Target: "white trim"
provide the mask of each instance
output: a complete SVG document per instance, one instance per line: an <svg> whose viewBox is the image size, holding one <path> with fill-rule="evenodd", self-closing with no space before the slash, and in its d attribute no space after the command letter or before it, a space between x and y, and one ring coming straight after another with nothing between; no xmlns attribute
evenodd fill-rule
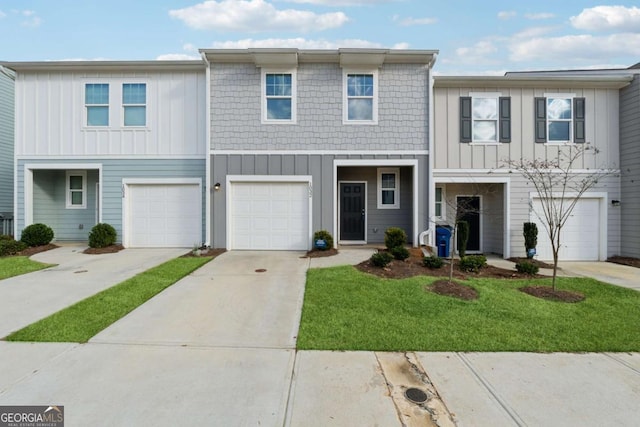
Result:
<svg viewBox="0 0 640 427"><path fill-rule="evenodd" d="M359 68L343 68L343 97L342 95L343 125L378 125L378 115L379 83L378 69L364 68ZM370 75L373 75L373 95L370 97L358 97L361 98L372 99L372 120L348 120L348 74Z"/></svg>
<svg viewBox="0 0 640 427"><path fill-rule="evenodd" d="M293 67L294 68L261 68L261 124L297 124L297 68ZM274 98L291 98L291 119L268 119L267 116L268 111L267 108L266 81L266 74L291 74L291 96L287 97L283 96Z"/></svg>
<svg viewBox="0 0 640 427"><path fill-rule="evenodd" d="M408 150L404 151L400 150L259 150L256 149L252 150L210 150L209 155L278 155L332 155L336 156L353 155L392 155L396 156L407 155L429 155L429 150Z"/></svg>
<svg viewBox="0 0 640 427"><path fill-rule="evenodd" d="M575 144L574 139L574 126L575 118L574 103L575 93L544 93L543 95L545 99L545 137L546 135L545 145L571 145ZM548 115L549 114L548 101L549 98L570 99L571 117L570 119L555 119L551 120ZM568 140L557 140L551 141L549 137L549 127L550 121L559 122L569 122L569 136Z"/></svg>
<svg viewBox="0 0 640 427"><path fill-rule="evenodd" d="M224 247L228 250L232 250L233 244L231 237L231 203L233 194L232 189L232 184L238 182L273 183L281 182L296 183L306 183L309 189L308 208L308 249L311 249L313 234L313 220L312 216L313 208L313 180L311 175L227 175L225 184L226 186L226 203L227 211L225 217L226 234L225 239L226 243Z"/></svg>
<svg viewBox="0 0 640 427"><path fill-rule="evenodd" d="M153 113L152 106L150 102L150 96L153 92L154 80L152 76L140 77L123 77L110 76L106 77L80 77L79 81L81 85L82 119L82 124L80 128L81 132L106 132L116 130L124 131L126 130L139 132L142 131L150 131L153 127L150 123ZM124 126L124 120L123 89L123 85L130 83L144 83L146 87L145 122L145 126ZM85 103L86 84L109 84L109 90L108 119L108 124L104 126L87 126L87 106Z"/></svg>
<svg viewBox="0 0 640 427"><path fill-rule="evenodd" d="M23 172L24 180L23 196L24 210L24 227L33 223L33 170L77 170L81 169L86 170L98 170L98 182L103 182L102 167L102 163L25 163ZM14 214L14 221L17 232L18 216ZM103 203L100 203L100 210L99 215L102 219L102 209ZM100 196L102 202L102 188ZM16 212L18 211L16 202Z"/></svg>
<svg viewBox="0 0 640 427"><path fill-rule="evenodd" d="M211 238L212 226L212 183L211 181L213 177L211 173L211 155L209 154L204 156L205 158L205 232L204 245L210 248L212 240ZM202 54L201 55L206 64L205 75L206 106L205 111L206 118L205 123L205 134L206 146L210 151L211 137L211 68L206 55Z"/></svg>
<svg viewBox="0 0 640 427"><path fill-rule="evenodd" d="M376 191L377 197L377 209L400 209L400 168L396 167L392 168L377 168L377 187ZM395 185L393 189L382 189L382 174L393 174L395 177ZM382 204L382 191L388 191L391 190L394 192L394 204Z"/></svg>
<svg viewBox="0 0 640 427"><path fill-rule="evenodd" d="M582 199L599 199L599 211L600 223L598 226L599 236L598 261L606 261L608 257L607 239L608 227L607 228L608 220L607 210L608 206L608 192L586 192L578 197L578 193L572 192L568 192L564 194L565 199L573 199L577 198ZM533 202L534 199L542 199L537 192L533 191L529 193L529 220L533 221L535 215L532 210ZM554 192L550 195L555 198L561 198L564 195L561 192ZM544 221L544 219L539 219L540 221ZM546 233L546 229L542 231Z"/></svg>
<svg viewBox="0 0 640 427"><path fill-rule="evenodd" d="M446 221L446 187L441 185L434 184L434 202L433 217L434 221ZM441 191L441 199L440 203L441 211L441 215L436 215L436 208L438 203L437 198L437 191L439 188Z"/></svg>
<svg viewBox="0 0 640 427"><path fill-rule="evenodd" d="M364 200L365 218L363 235L364 239L360 241L346 240L341 239L340 218L341 209L340 200L340 195L339 192L337 196L338 222L338 229L335 230L336 239L339 244L352 245L363 244L367 244L368 218L368 212L367 205L368 201L367 186L367 181L342 180L338 182L338 191L340 191L340 184L364 184Z"/></svg>
<svg viewBox="0 0 640 427"><path fill-rule="evenodd" d="M86 170L65 170L65 209L87 209L87 174ZM73 190L70 188L71 180L71 176L80 176L82 180L82 187L79 191L78 189ZM72 203L72 192L80 191L82 195L82 202L79 206Z"/></svg>
<svg viewBox="0 0 640 427"><path fill-rule="evenodd" d="M479 220L479 241L478 246L479 246L477 250L465 251L470 254L476 254L483 253L483 216L484 216L482 212L483 208L483 200L482 195L476 195L456 194L456 212L457 210L458 202L458 198L463 197L473 197L478 198L479 202L478 214ZM453 243L454 250L458 250L457 245L457 238Z"/></svg>
<svg viewBox="0 0 640 427"><path fill-rule="evenodd" d="M371 167L394 166L408 166L412 167L413 185L413 196L412 203L413 209L412 216L412 239L414 247L417 247L419 233L423 230L419 230L418 217L419 212L418 181L419 170L418 169L419 163L417 159L333 159L333 177L332 175L334 208L333 217L333 230L338 230L338 214L336 201L339 197L337 176L339 167L350 166L367 166ZM334 240L335 247L337 247L337 239Z"/></svg>
<svg viewBox="0 0 640 427"><path fill-rule="evenodd" d="M437 179L446 178L451 175L474 174L474 177L478 178L483 181L487 179L493 179L481 175L508 174L518 173L512 169L500 168L498 169L437 169L433 171L435 175L442 175ZM606 175L620 173L620 169L574 169L569 172L576 174L587 174L602 173ZM550 170L550 172L564 173L559 169L555 170Z"/></svg>
<svg viewBox="0 0 640 427"><path fill-rule="evenodd" d="M203 160L209 157L205 154L199 155L110 155L106 155L94 154L92 155L21 155L17 156L17 160L58 160L67 161L76 159L79 160L108 160L112 159L117 160L129 159L132 160Z"/></svg>
<svg viewBox="0 0 640 427"><path fill-rule="evenodd" d="M129 247L130 240L130 235L128 227L130 218L130 204L131 202L129 185L198 185L200 194L202 194L202 178L122 178L122 243L124 247ZM200 204L197 208L199 212L202 212L202 199L201 196L198 200Z"/></svg>

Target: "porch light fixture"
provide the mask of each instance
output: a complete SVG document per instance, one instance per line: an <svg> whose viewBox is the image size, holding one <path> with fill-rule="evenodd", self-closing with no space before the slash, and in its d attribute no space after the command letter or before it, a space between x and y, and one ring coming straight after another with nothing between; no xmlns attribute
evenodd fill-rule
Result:
<svg viewBox="0 0 640 427"><path fill-rule="evenodd" d="M222 185L218 182L217 181L214 185L214 187L213 187L215 191L216 191L220 190L221 186Z"/></svg>
<svg viewBox="0 0 640 427"><path fill-rule="evenodd" d="M613 206L619 206L621 202L618 200L611 200L612 207Z"/></svg>

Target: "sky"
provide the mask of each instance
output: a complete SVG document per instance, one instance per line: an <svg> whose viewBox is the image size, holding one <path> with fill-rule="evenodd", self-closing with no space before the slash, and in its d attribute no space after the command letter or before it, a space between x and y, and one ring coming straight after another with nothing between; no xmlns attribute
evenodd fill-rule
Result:
<svg viewBox="0 0 640 427"><path fill-rule="evenodd" d="M153 0L0 0L0 61L103 60L197 59L199 48L294 47L302 49L333 49L351 47L440 50L433 72L439 75L500 75L507 71L566 69L623 68L640 62L640 3L636 0L599 1L551 0L522 1L480 0Z"/></svg>

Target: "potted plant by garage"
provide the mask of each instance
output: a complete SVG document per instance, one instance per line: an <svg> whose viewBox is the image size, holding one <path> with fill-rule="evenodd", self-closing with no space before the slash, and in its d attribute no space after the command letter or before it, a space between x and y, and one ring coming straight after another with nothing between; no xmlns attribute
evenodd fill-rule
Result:
<svg viewBox="0 0 640 427"><path fill-rule="evenodd" d="M525 246L527 258L532 259L536 253L536 249L537 241L538 230L536 224L531 222L525 222L523 225L523 234L525 241Z"/></svg>

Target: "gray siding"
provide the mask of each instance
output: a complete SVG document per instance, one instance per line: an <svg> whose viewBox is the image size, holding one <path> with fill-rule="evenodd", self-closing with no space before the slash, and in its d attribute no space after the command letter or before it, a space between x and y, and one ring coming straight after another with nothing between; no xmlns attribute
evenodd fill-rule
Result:
<svg viewBox="0 0 640 427"><path fill-rule="evenodd" d="M392 158L399 159L418 159L418 183L427 183L428 156L350 155L336 155L303 154L293 155L273 154L269 155L255 154L239 154L235 155L213 154L211 158L211 172L210 185L213 186L216 182L225 183L227 175L311 175L313 190L312 215L312 231L325 229L337 237L333 221L338 196L334 194L334 159L361 159L384 160ZM411 167L401 167L401 209L383 212L377 211L375 190L377 183L376 166L350 167L339 167L339 175L336 179L362 180L368 182L368 210L369 217L367 237L370 242L376 243L384 241L384 230L391 226L406 227L409 238L412 242L412 197L413 193ZM226 247L226 199L224 191L215 192L211 200L213 217L211 242L213 247ZM418 199L418 223L421 231L428 228L428 196L426 188L417 189Z"/></svg>
<svg viewBox="0 0 640 427"><path fill-rule="evenodd" d="M10 77L0 71L0 216L4 212L13 212L14 175L13 170L14 160L14 105L15 97L14 80Z"/></svg>
<svg viewBox="0 0 640 427"><path fill-rule="evenodd" d="M93 161L65 159L59 162L65 164L85 163L102 164L102 221L113 225L118 234L118 241L122 240L122 194L123 178L201 178L203 183L202 214L203 222L202 226L204 242L205 206L204 188L205 180L205 160L191 159L163 159L153 160L123 159L101 159ZM65 235L56 233L58 238L83 240L87 238L89 230L84 226L84 235L71 235L71 229L78 229L79 219L90 223L94 220L88 216L95 215L95 184L97 180L97 169L88 171L89 191L86 218L78 218L76 213L68 209L53 215L56 211L52 207L56 200L61 200L64 207L65 170L34 170L34 207L42 206L44 210L34 209L34 220L48 224L53 223L59 224ZM24 227L25 206L24 193L24 171L26 163L32 164L43 163L52 164L52 161L32 160L18 160L18 227L19 233ZM63 180L48 181L36 178L47 174L56 177L60 174ZM61 220L58 215L64 215L65 219ZM96 176L95 181L89 178Z"/></svg>
<svg viewBox="0 0 640 427"><path fill-rule="evenodd" d="M636 74L631 85L621 90L620 103L620 153L621 181L621 219L622 237L620 254L624 256L636 257L640 258L640 74Z"/></svg>
<svg viewBox="0 0 640 427"><path fill-rule="evenodd" d="M213 63L211 69L211 150L365 150L427 150L428 118L428 72L423 65L388 64L381 67L379 74L379 112L377 125L363 125L343 124L342 108L343 98L343 71L338 64L324 64L300 63L297 70L297 124L261 124L261 69L252 64L223 64Z"/></svg>

